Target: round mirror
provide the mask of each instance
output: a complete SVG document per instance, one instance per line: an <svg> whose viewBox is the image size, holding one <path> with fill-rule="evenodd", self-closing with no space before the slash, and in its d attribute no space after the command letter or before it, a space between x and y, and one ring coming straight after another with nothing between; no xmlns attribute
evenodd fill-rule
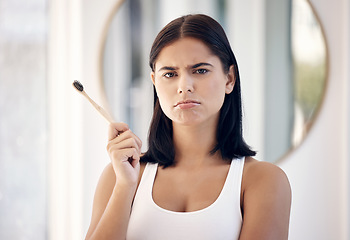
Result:
<svg viewBox="0 0 350 240"><path fill-rule="evenodd" d="M302 143L316 118L324 96L327 74L327 50L324 35L319 21L309 2L305 0L271 0L261 4L251 0L192 0L166 1L144 0L127 0L119 8L114 10L106 26L105 42L101 48L101 77L110 111L117 121L127 122L131 128L142 140L146 149L148 129L152 113L153 95L148 56L153 40L162 27L171 20L179 16L191 13L202 13L210 15L221 23L227 34L238 62L242 87L244 118L244 135L248 144L258 151L257 159L273 162L277 162Z"/></svg>

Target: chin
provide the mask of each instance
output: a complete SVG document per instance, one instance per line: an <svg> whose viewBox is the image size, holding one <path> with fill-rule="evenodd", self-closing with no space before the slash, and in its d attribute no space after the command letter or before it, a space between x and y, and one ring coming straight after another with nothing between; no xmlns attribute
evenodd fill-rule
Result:
<svg viewBox="0 0 350 240"><path fill-rule="evenodd" d="M207 127L212 126L217 124L216 118L187 118L185 119L180 119L182 120L176 119L178 120L173 120L173 125L175 124L188 127L195 126L203 126Z"/></svg>
<svg viewBox="0 0 350 240"><path fill-rule="evenodd" d="M165 114L168 118L172 120L174 126L174 124L185 126L198 126L203 124L208 125L217 124L217 121L219 117L219 114L216 114L208 116L208 114L201 114L197 111L184 111L180 114Z"/></svg>

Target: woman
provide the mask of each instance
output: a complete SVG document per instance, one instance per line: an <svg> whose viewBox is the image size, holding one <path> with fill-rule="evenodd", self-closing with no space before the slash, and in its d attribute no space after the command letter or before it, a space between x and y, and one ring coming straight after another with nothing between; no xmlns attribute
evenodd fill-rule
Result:
<svg viewBox="0 0 350 240"><path fill-rule="evenodd" d="M149 150L141 157L141 140L123 123L111 124L109 130L109 142L107 148L111 161L102 174L96 190L90 227L85 239L150 239L154 240L189 239L260 239L287 239L291 199L290 185L284 171L272 164L258 161L252 158L255 154L244 141L242 135L242 120L239 72L235 58L223 29L216 21L205 15L188 15L174 20L162 29L154 41L150 55L151 78L154 85L154 112L149 135Z"/></svg>

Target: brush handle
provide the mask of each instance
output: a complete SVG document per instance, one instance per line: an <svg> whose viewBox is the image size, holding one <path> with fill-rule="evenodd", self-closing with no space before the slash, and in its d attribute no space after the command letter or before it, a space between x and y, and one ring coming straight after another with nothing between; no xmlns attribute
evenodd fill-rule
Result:
<svg viewBox="0 0 350 240"><path fill-rule="evenodd" d="M113 118L109 115L107 111L106 111L100 106L91 99L85 91L81 91L81 94L87 98L87 99L101 115L110 123L111 123L115 122Z"/></svg>

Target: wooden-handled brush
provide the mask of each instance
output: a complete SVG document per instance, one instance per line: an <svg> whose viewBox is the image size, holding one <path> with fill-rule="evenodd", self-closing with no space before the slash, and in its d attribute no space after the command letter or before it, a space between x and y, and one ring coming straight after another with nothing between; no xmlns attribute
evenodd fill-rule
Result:
<svg viewBox="0 0 350 240"><path fill-rule="evenodd" d="M93 106L106 120L110 123L114 122L113 118L109 115L107 111L106 111L100 106L92 100L84 90L84 89L83 85L78 81L76 79L73 83L74 88L84 96Z"/></svg>

